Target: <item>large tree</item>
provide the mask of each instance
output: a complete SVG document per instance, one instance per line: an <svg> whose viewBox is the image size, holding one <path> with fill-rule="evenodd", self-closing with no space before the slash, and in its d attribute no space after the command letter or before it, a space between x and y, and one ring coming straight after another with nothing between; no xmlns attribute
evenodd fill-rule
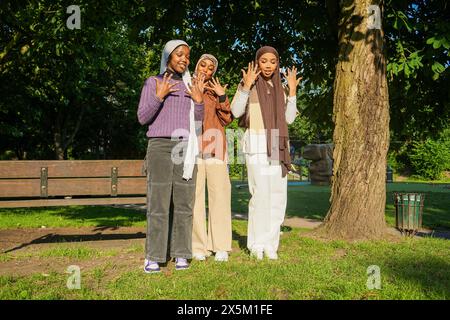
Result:
<svg viewBox="0 0 450 320"><path fill-rule="evenodd" d="M321 230L325 232L328 237L349 239L381 238L385 230L386 160L389 143L389 101L386 74L385 41L382 26L377 24L377 11L369 10L369 6L376 5L382 15L383 8L380 1L367 0L339 1L338 37L339 43L338 60L334 85L333 120L335 126L333 135L334 147L333 156L334 160L332 182L331 205Z"/></svg>

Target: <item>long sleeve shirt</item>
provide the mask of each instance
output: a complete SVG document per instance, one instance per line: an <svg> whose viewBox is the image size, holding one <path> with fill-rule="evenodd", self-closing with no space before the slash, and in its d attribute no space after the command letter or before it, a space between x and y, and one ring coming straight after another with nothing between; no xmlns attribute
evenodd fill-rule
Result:
<svg viewBox="0 0 450 320"><path fill-rule="evenodd" d="M162 102L156 95L156 79L162 81L163 76L160 75L151 77L146 80L142 89L140 100L137 113L139 123L142 125L148 125L147 137L171 137L175 130L182 134L177 134L177 138L189 139L189 114L191 106L191 97L185 92L186 87L182 80L170 80L170 83L178 82L172 89L178 89L178 91L170 93ZM194 117L196 121L202 121L204 116L204 103L199 104L194 103Z"/></svg>
<svg viewBox="0 0 450 320"><path fill-rule="evenodd" d="M207 91L203 96L203 100L205 105L204 112L203 129L202 140L200 144L203 158L212 157L222 160L226 160L226 148L227 144L224 127L229 124L233 120L230 107L230 103L227 96L225 95L218 97Z"/></svg>
<svg viewBox="0 0 450 320"><path fill-rule="evenodd" d="M235 118L238 118L244 115L250 92L243 89L239 89L237 93L238 95L232 104L231 109L232 113ZM287 100L285 115L287 124L291 124L294 122L298 112L296 105L296 96L290 97L290 95Z"/></svg>
<svg viewBox="0 0 450 320"><path fill-rule="evenodd" d="M257 153L267 153L267 141L264 124L255 86L249 91L248 91L239 86L231 104L231 110L234 117L239 118L243 116L249 118L248 130L245 131L242 142L242 149L244 153L256 154ZM285 115L287 124L293 123L298 113L296 105L296 96L291 97L287 97Z"/></svg>

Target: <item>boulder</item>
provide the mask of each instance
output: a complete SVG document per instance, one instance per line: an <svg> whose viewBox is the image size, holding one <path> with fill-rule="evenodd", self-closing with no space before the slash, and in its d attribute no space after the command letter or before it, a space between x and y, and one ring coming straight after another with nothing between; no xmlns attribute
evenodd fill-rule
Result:
<svg viewBox="0 0 450 320"><path fill-rule="evenodd" d="M333 144L311 144L304 147L303 154L303 158L307 159L312 161L309 168L310 174L311 183L318 185L330 184L331 180L333 163L332 155L333 151Z"/></svg>

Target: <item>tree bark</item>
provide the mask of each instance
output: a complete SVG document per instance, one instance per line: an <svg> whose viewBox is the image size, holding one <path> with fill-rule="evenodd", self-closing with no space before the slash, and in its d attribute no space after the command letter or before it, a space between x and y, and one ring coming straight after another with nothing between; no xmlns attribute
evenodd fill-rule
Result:
<svg viewBox="0 0 450 320"><path fill-rule="evenodd" d="M373 5L381 5L382 1L364 0L345 1L340 1L339 38L339 54L334 85L333 121L335 125L333 136L334 143L332 187L330 200L331 205L324 222L319 231L330 238L345 239L371 239L383 237L385 229L386 173L386 160L389 143L389 105L386 75L386 64L384 52L384 34L382 28L370 29L367 24L369 19L368 6Z"/></svg>

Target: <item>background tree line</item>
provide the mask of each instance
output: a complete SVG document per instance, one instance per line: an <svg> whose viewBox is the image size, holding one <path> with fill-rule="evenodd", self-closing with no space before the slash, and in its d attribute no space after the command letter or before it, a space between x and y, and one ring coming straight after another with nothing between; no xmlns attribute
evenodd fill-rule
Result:
<svg viewBox="0 0 450 320"><path fill-rule="evenodd" d="M290 0L228 1L188 0L76 1L81 9L81 29L70 30L66 26L66 9L73 1L34 1L20 2L7 0L0 2L0 159L143 159L146 147L145 128L137 124L136 111L143 80L158 72L161 49L166 41L176 38L185 39L191 46L191 73L200 54L207 52L216 56L220 63L218 76L230 85L229 98L233 95L241 76L240 69L253 59L255 51L262 45L271 45L277 48L282 58L281 66L300 65L303 80L299 93L298 107L301 115L290 128L292 139L300 140L302 144L332 141L333 84L338 50L337 28L339 24L336 1ZM410 172L429 178L438 178L445 169L450 170L450 112L449 73L450 23L449 6L445 0L384 1L383 27L385 32L390 111L390 143L389 162L395 169ZM235 121L230 127L238 127Z"/></svg>

